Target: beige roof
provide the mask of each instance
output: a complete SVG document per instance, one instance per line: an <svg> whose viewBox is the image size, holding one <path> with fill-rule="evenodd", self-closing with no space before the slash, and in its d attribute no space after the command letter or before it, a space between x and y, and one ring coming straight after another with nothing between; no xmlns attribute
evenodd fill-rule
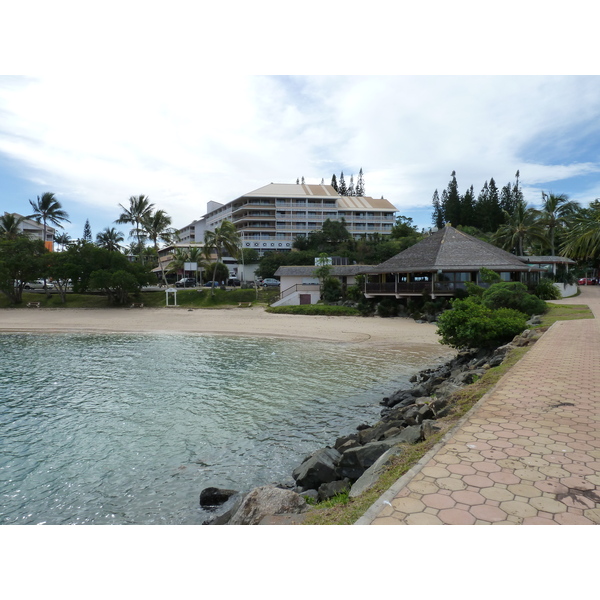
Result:
<svg viewBox="0 0 600 600"><path fill-rule="evenodd" d="M371 197L345 196L340 196L338 199L338 208L345 209L358 210L362 209L374 211L380 210L383 211L397 211L396 207L387 200L383 199L374 199Z"/></svg>
<svg viewBox="0 0 600 600"><path fill-rule="evenodd" d="M334 188L330 185L285 184L272 183L257 189L242 196L245 197L270 197L304 197L308 196L326 198L336 198L338 195Z"/></svg>

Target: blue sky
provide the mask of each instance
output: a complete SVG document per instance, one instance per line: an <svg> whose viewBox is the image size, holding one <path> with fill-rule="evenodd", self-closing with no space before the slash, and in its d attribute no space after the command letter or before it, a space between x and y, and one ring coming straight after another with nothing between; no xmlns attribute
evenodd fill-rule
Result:
<svg viewBox="0 0 600 600"><path fill-rule="evenodd" d="M46 191L54 192L71 218L65 228L73 238L79 237L88 218L94 235L114 222L131 195L147 194L154 204L170 213L177 228L204 214L207 200L226 202L271 182L293 182L300 176L315 184L344 172L346 180L363 168L367 195L386 198L422 228L430 225L432 192L445 188L454 169L461 193L473 184L476 194L492 176L500 187L513 180L518 169L527 201L539 203L542 190L564 193L585 205L600 195L600 76L314 76L166 77L158 79L142 76L83 76L0 77L0 210L28 213L29 201ZM204 95L207 86L219 94Z"/></svg>
<svg viewBox="0 0 600 600"><path fill-rule="evenodd" d="M178 228L203 215L208 201L226 202L271 182L294 182L299 176L314 184L343 172L347 180L363 168L367 196L385 197L421 228L431 225L431 199L435 189L444 190L454 169L461 193L473 184L476 194L492 176L500 187L513 180L518 169L527 201L538 204L542 190L566 194L585 205L600 195L600 81L597 71L594 20L584 18L587 2L573 0L568 13L539 9L541 3L507 0L499 11L483 12L472 2L399 3L393 16L384 0L369 3L305 1L302 12L270 0L230 4L199 8L195 2L175 0L168 6L135 0L105 1L101 12L84 3L57 0L53 3L14 3L4 8L0 58L0 108L0 211L28 213L30 200L47 191L53 191L71 217L66 229L73 239L81 236L87 218L94 234L113 225L131 195L147 194L156 207L167 211Z"/></svg>

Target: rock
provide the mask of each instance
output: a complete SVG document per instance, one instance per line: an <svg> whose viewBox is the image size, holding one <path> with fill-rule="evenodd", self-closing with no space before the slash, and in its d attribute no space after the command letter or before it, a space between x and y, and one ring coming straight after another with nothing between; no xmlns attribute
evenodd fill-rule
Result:
<svg viewBox="0 0 600 600"><path fill-rule="evenodd" d="M292 476L302 488L317 489L321 484L337 480L336 469L342 455L335 448L323 448L318 450L307 458L304 462L293 471Z"/></svg>
<svg viewBox="0 0 600 600"><path fill-rule="evenodd" d="M318 500L321 502L329 499L350 489L350 481L346 477L346 479L334 481L335 482L325 483L320 486L318 490Z"/></svg>
<svg viewBox="0 0 600 600"><path fill-rule="evenodd" d="M235 490L224 489L212 487L209 487L201 490L199 502L203 508L215 508L224 504L232 496L239 492Z"/></svg>
<svg viewBox="0 0 600 600"><path fill-rule="evenodd" d="M435 423L435 420L428 419L424 420L421 426L422 439L425 440L435 433L442 429Z"/></svg>
<svg viewBox="0 0 600 600"><path fill-rule="evenodd" d="M395 437L388 440L374 442L346 451L341 457L337 471L340 478L348 478L352 481L357 480L380 456L397 443Z"/></svg>
<svg viewBox="0 0 600 600"><path fill-rule="evenodd" d="M333 448L337 449L342 446L346 444L347 442L352 440L356 441L358 438L358 434L352 434L348 435L337 438Z"/></svg>
<svg viewBox="0 0 600 600"><path fill-rule="evenodd" d="M263 486L252 490L245 498L235 513L230 520L228 524L233 525L254 525L259 523L265 517L269 515L290 514L296 514L304 512L308 507L304 498L294 492L287 490L283 490L274 486Z"/></svg>
<svg viewBox="0 0 600 600"><path fill-rule="evenodd" d="M231 497L229 501L221 508L227 509L222 514L216 515L203 522L203 525L224 525L228 523L233 515L239 508L245 496L241 494L236 496Z"/></svg>
<svg viewBox="0 0 600 600"><path fill-rule="evenodd" d="M315 501L319 500L318 499L318 491L313 489L309 489L309 490L304 491L299 494L302 497L306 499L309 498Z"/></svg>
<svg viewBox="0 0 600 600"><path fill-rule="evenodd" d="M393 439L399 442L407 443L412 444L419 442L422 438L422 429L421 425L410 426L403 429L401 433Z"/></svg>
<svg viewBox="0 0 600 600"><path fill-rule="evenodd" d="M402 453L404 449L397 447L392 447L383 454L355 481L350 490L349 497L354 498L371 488L378 480L382 472L393 457Z"/></svg>

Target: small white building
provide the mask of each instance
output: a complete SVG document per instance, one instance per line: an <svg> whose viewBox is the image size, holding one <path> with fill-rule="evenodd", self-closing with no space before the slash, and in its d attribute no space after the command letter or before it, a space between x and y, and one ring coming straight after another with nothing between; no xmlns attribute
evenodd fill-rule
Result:
<svg viewBox="0 0 600 600"><path fill-rule="evenodd" d="M280 279L280 299L271 305L275 306L309 304L316 304L320 298L320 283L315 271L320 267L314 266L282 266L278 268L274 275ZM331 267L330 276L338 278L342 285L342 289L356 284L356 276L372 268L366 265L337 265Z"/></svg>

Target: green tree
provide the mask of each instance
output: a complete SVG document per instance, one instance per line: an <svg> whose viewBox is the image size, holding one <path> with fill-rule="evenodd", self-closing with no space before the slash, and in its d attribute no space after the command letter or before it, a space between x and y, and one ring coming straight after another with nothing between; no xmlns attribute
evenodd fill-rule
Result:
<svg viewBox="0 0 600 600"><path fill-rule="evenodd" d="M432 219L432 225L438 229L443 229L445 222L444 214L439 195L437 188L433 194L432 201L433 208Z"/></svg>
<svg viewBox="0 0 600 600"><path fill-rule="evenodd" d="M339 190L336 176L337 175L333 174L331 182L331 186L337 191L335 192L339 192Z"/></svg>
<svg viewBox="0 0 600 600"><path fill-rule="evenodd" d="M580 209L573 217L570 227L566 233L561 251L561 255L581 260L588 259L597 259L600 252L600 199L597 199L590 203L589 207Z"/></svg>
<svg viewBox="0 0 600 600"><path fill-rule="evenodd" d="M451 179L442 195L442 206L445 222L455 227L461 224L461 217L460 213L461 209L461 199L458 190L456 175L455 171L452 171L451 175Z"/></svg>
<svg viewBox="0 0 600 600"><path fill-rule="evenodd" d="M86 242L91 243L92 241L92 234L91 227L88 219L87 218L84 226L83 235L82 239Z"/></svg>
<svg viewBox="0 0 600 600"><path fill-rule="evenodd" d="M555 238L556 234L567 228L578 210L579 206L576 202L570 201L566 194L556 195L552 193L547 194L542 191L542 206L539 215L541 224L546 228L550 249L550 254L554 257L556 252L555 243Z"/></svg>
<svg viewBox="0 0 600 600"><path fill-rule="evenodd" d="M216 279L216 266L221 260L224 251L228 252L233 257L237 257L239 253L240 241L240 236L234 224L231 221L225 220L212 231L206 230L204 236L204 243L207 250L214 250L216 253L216 259L213 272L211 295L214 295L214 283Z"/></svg>
<svg viewBox="0 0 600 600"><path fill-rule="evenodd" d="M68 246L71 241L71 238L69 234L65 232L63 232L54 236L54 241L57 245L61 247L61 250L63 250Z"/></svg>
<svg viewBox="0 0 600 600"><path fill-rule="evenodd" d="M526 245L535 242L548 243L543 226L539 218L539 212L532 208L528 208L526 202L522 201L517 207L515 211L512 215L505 213L506 223L500 226L493 237L494 243L498 244L504 249L510 251L516 251L519 256L524 256Z"/></svg>
<svg viewBox="0 0 600 600"><path fill-rule="evenodd" d="M143 221L151 214L154 204L150 203L149 198L143 194L138 196L131 196L129 199L129 207L127 208L120 204L122 212L118 219L114 222L120 224L131 224L135 226L130 233L130 237L135 237L137 241L138 249L142 247L144 232L142 225Z"/></svg>
<svg viewBox="0 0 600 600"><path fill-rule="evenodd" d="M124 241L124 236L122 232L118 231L113 227L106 227L104 230L96 235L96 244L98 247L106 249L112 252L120 251L122 242Z"/></svg>
<svg viewBox="0 0 600 600"><path fill-rule="evenodd" d="M54 193L47 192L38 197L36 202L28 200L34 212L27 217L35 220L39 223L43 223L43 241L45 242L47 238L47 223L52 223L55 227L62 228L62 222L69 222L68 215L62 208L61 203L54 198Z"/></svg>
<svg viewBox="0 0 600 600"><path fill-rule="evenodd" d="M20 235L11 239L4 237L0 238L0 292L4 293L12 304L22 303L22 295L25 284L29 281L46 275L47 264L49 253L41 240L34 240L25 235Z"/></svg>
<svg viewBox="0 0 600 600"><path fill-rule="evenodd" d="M355 195L361 197L365 195L365 189L363 171L363 170L361 166L359 173L357 182L356 186Z"/></svg>
<svg viewBox="0 0 600 600"><path fill-rule="evenodd" d="M343 172L342 170L338 184L338 193L343 196L349 195L348 194L348 190L345 181Z"/></svg>
<svg viewBox="0 0 600 600"><path fill-rule="evenodd" d="M6 213L0 217L0 239L11 239L13 240L18 236L22 234L20 227L25 218L10 213Z"/></svg>
<svg viewBox="0 0 600 600"><path fill-rule="evenodd" d="M163 281L166 286L167 282L162 262L158 254L158 242L161 241L168 244L173 242L176 237L176 230L171 227L172 219L164 210L157 210L157 211L147 214L142 221L142 226L148 239L152 242L155 250Z"/></svg>
<svg viewBox="0 0 600 600"><path fill-rule="evenodd" d="M460 221L463 226L475 226L477 222L475 216L475 199L473 186L471 186L460 199Z"/></svg>

